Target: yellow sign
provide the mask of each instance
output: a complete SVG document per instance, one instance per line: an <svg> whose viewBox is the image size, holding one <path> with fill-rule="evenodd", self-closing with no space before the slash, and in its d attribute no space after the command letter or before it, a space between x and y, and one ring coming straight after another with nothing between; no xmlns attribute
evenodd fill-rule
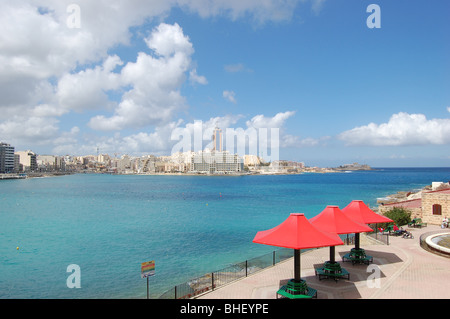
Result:
<svg viewBox="0 0 450 319"><path fill-rule="evenodd" d="M141 263L141 277L143 278L147 277L152 276L155 274L155 262L154 260L152 261Z"/></svg>

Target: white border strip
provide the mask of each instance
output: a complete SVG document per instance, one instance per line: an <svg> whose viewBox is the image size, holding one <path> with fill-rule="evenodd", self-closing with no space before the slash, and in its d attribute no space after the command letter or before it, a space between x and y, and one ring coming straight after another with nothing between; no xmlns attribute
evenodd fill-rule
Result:
<svg viewBox="0 0 450 319"><path fill-rule="evenodd" d="M432 242L432 239L436 237L444 235L449 235L450 237L450 233L448 232L444 232L446 233L441 233L432 235L427 237L426 240L427 245L437 250L450 254L450 249L445 247L440 246Z"/></svg>

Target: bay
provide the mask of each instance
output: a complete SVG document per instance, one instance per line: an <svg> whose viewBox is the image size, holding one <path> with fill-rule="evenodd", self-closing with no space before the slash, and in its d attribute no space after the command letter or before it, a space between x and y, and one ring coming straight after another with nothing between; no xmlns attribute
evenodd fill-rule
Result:
<svg viewBox="0 0 450 319"><path fill-rule="evenodd" d="M140 263L155 259L156 275L149 278L151 297L156 298L166 290L191 278L273 251L275 247L253 244L252 240L257 231L271 228L282 222L293 212L301 212L310 218L321 212L328 205L337 205L343 208L352 200L361 199L371 206L376 206L376 199L401 190L417 190L434 181L450 181L450 168L379 168L372 171L359 171L343 173L260 176L156 176L81 174L60 177L0 181L0 298L25 298L29 299L64 298L146 298L146 281L140 277ZM81 288L68 288L66 281L70 274L66 269L71 264L79 265L81 272Z"/></svg>

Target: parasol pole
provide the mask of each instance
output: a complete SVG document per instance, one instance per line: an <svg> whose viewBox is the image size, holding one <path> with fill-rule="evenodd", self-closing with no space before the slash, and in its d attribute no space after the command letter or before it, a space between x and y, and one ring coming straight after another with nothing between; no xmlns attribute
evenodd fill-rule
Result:
<svg viewBox="0 0 450 319"><path fill-rule="evenodd" d="M334 265L335 261L335 246L330 246L330 263L333 263Z"/></svg>
<svg viewBox="0 0 450 319"><path fill-rule="evenodd" d="M301 281L300 268L300 249L295 249L294 252L294 279L296 282L300 282Z"/></svg>

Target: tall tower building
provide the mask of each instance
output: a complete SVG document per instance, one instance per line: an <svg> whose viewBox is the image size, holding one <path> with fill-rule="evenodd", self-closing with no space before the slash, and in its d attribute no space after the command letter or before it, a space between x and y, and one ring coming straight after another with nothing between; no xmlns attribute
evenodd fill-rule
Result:
<svg viewBox="0 0 450 319"><path fill-rule="evenodd" d="M0 173L12 173L14 170L14 147L8 144L4 143L0 143Z"/></svg>
<svg viewBox="0 0 450 319"><path fill-rule="evenodd" d="M222 152L222 130L216 127L214 130L213 137L213 149L214 151L218 151Z"/></svg>

